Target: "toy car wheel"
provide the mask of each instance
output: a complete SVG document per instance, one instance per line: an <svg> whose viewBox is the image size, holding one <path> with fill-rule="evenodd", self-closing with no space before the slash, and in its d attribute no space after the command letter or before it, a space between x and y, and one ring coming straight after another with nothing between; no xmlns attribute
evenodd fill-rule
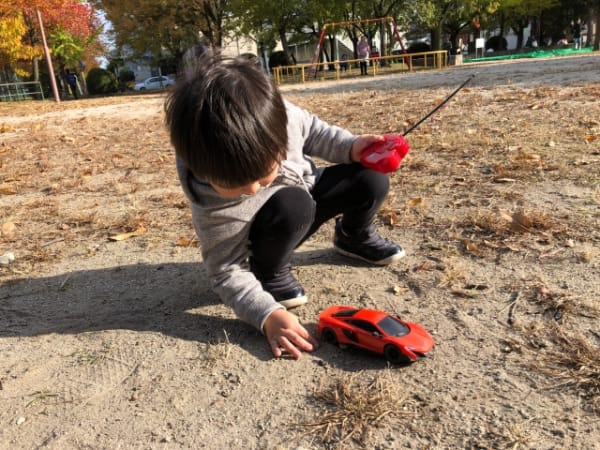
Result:
<svg viewBox="0 0 600 450"><path fill-rule="evenodd" d="M401 352L399 348L394 345L389 344L384 349L384 355L388 361L394 364L405 364L411 362L410 358L409 358Z"/></svg>
<svg viewBox="0 0 600 450"><path fill-rule="evenodd" d="M323 341L332 344L337 344L337 337L333 329L329 328L325 328L322 332L322 337Z"/></svg>

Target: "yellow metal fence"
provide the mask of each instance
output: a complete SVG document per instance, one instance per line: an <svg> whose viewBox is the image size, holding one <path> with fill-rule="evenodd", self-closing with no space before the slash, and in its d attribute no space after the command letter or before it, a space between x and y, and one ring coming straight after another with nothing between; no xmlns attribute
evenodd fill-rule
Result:
<svg viewBox="0 0 600 450"><path fill-rule="evenodd" d="M353 59L349 60L318 63L310 63L287 66L273 67L273 76L278 84L293 83L304 83L314 81L338 80L347 78L358 77L361 73L359 65L362 59ZM448 65L448 53L444 50L418 53L399 54L369 58L367 75L371 77L393 73L421 70L440 69Z"/></svg>

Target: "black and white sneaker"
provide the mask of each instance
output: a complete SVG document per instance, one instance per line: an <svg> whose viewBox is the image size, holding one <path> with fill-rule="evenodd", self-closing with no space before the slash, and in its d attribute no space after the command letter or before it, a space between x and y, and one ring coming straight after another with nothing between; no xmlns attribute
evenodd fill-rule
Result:
<svg viewBox="0 0 600 450"><path fill-rule="evenodd" d="M338 218L336 222L334 243L334 247L337 252L341 254L355 259L359 259L377 265L387 265L399 260L405 256L405 252L400 246L389 240L380 236L372 223L365 231L355 235L350 235L344 232L341 225L341 219Z"/></svg>
<svg viewBox="0 0 600 450"><path fill-rule="evenodd" d="M253 271L261 283L264 290L268 292L273 296L275 300L287 309L298 307L307 303L308 299L303 288L291 272L291 264L280 271L269 277L262 277L255 271Z"/></svg>

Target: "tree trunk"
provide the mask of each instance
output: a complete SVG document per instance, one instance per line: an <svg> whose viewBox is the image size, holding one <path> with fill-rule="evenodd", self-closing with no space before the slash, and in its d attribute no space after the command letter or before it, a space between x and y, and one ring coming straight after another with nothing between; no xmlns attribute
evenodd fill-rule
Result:
<svg viewBox="0 0 600 450"><path fill-rule="evenodd" d="M385 44L386 40L386 32L387 30L386 23L382 21L380 24L380 39L379 52L381 56L387 55L386 46ZM379 63L382 66L386 65L387 60L380 60Z"/></svg>
<svg viewBox="0 0 600 450"><path fill-rule="evenodd" d="M32 67L33 81L39 82L40 81L39 62L39 58L38 56L34 56L32 60Z"/></svg>
<svg viewBox="0 0 600 450"><path fill-rule="evenodd" d="M329 70L335 70L335 64L332 62L336 59L340 60L339 59L339 55L337 55L335 47L336 38L333 34L328 36L329 46L330 50L329 55L325 49L324 53L326 57L326 60L330 62L329 66Z"/></svg>
<svg viewBox="0 0 600 450"><path fill-rule="evenodd" d="M600 51L600 6L599 4L596 8L596 22L594 28L594 50L598 51L599 49ZM588 32L589 34L589 29Z"/></svg>
<svg viewBox="0 0 600 450"><path fill-rule="evenodd" d="M289 45L287 39L285 29L281 28L277 31L279 31L279 36L282 46L286 61L287 64L290 65L293 59L289 49ZM320 54L319 57L320 59Z"/></svg>
<svg viewBox="0 0 600 450"><path fill-rule="evenodd" d="M438 26L431 30L431 49L434 50L439 50L441 47L442 25L441 22Z"/></svg>

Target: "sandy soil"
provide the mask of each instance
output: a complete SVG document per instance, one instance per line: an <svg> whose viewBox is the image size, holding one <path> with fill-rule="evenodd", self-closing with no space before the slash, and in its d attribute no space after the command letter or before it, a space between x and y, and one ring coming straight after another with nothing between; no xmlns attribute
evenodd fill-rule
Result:
<svg viewBox="0 0 600 450"><path fill-rule="evenodd" d="M311 302L295 311L310 331L315 332L318 312L333 303L385 309L422 324L435 337L436 354L409 366L392 366L376 355L326 344L299 360L273 359L263 337L234 316L209 289L190 221L190 214L174 173L173 154L164 129L161 94L62 102L0 104L0 254L6 264L0 266L0 449L200 449L400 448L441 449L467 448L600 449L600 182L600 55L454 67L444 71L281 88L288 99L353 132L399 132L414 123L476 71L473 82L408 137L413 149L398 172L392 175L392 191L377 220L382 233L405 246L408 256L395 267L374 268L349 261L331 251L332 225L327 224L297 252L293 262Z"/></svg>

